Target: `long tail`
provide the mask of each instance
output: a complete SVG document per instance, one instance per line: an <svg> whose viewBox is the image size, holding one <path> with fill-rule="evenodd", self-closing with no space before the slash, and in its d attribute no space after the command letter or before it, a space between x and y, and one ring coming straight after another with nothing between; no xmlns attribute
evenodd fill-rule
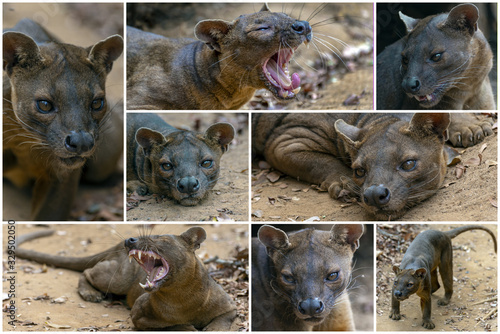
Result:
<svg viewBox="0 0 500 334"><path fill-rule="evenodd" d="M106 256L108 252L103 252L92 256L82 257L66 257L48 254L26 249L18 248L21 244L34 239L50 236L55 232L52 230L43 230L34 232L20 236L16 241L16 247L15 251L17 257L30 260L36 261L36 262L62 268L70 269L76 271L82 271L93 266L99 262Z"/></svg>
<svg viewBox="0 0 500 334"><path fill-rule="evenodd" d="M451 238L453 238L464 232L472 230L482 230L487 232L492 237L494 244L494 249L496 254L497 252L497 243L496 238L493 232L489 229L483 226L479 225L465 225L445 232L444 233Z"/></svg>

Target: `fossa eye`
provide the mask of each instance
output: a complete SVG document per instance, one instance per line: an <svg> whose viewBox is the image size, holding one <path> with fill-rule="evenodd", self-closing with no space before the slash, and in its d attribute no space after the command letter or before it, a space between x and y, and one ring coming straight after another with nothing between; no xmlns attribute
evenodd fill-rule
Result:
<svg viewBox="0 0 500 334"><path fill-rule="evenodd" d="M206 168L211 168L213 165L213 161L211 160L206 160L201 163L201 167Z"/></svg>
<svg viewBox="0 0 500 334"><path fill-rule="evenodd" d="M408 65L409 61L409 60L406 56L402 56L402 60L401 61L403 65Z"/></svg>
<svg viewBox="0 0 500 334"><path fill-rule="evenodd" d="M329 274L326 278L326 280L331 282L336 281L339 277L339 272L333 272Z"/></svg>
<svg viewBox="0 0 500 334"><path fill-rule="evenodd" d="M291 284L295 283L295 280L293 276L289 274L282 274L282 278L284 282Z"/></svg>
<svg viewBox="0 0 500 334"><path fill-rule="evenodd" d="M405 171L411 171L415 169L417 165L417 161L415 160L408 160L401 164L400 168Z"/></svg>
<svg viewBox="0 0 500 334"><path fill-rule="evenodd" d="M54 108L52 103L46 100L37 100L36 103L37 110L42 113L49 113L54 111Z"/></svg>
<svg viewBox="0 0 500 334"><path fill-rule="evenodd" d="M364 177L366 174L366 172L364 168L358 168L354 169L354 171L355 177L360 178Z"/></svg>
<svg viewBox="0 0 500 334"><path fill-rule="evenodd" d="M173 165L170 163L163 163L162 165L161 163L161 168L165 171L169 171L173 169Z"/></svg>
<svg viewBox="0 0 500 334"><path fill-rule="evenodd" d="M437 62L440 60L441 60L442 56L442 53L436 53L432 55L430 59L432 60L430 61Z"/></svg>
<svg viewBox="0 0 500 334"><path fill-rule="evenodd" d="M94 111L101 111L104 107L104 98L97 98L99 99L94 99L91 104L91 109Z"/></svg>

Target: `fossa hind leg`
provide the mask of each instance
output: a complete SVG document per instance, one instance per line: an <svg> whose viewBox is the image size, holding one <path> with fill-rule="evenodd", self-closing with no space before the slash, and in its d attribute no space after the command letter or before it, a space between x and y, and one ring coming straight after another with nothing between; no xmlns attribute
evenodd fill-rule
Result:
<svg viewBox="0 0 500 334"><path fill-rule="evenodd" d="M444 298L438 300L438 305L445 305L449 304L451 298L453 293L453 263L452 251L451 247L446 247L446 249L442 250L441 259L439 267L439 270L443 284L445 292Z"/></svg>

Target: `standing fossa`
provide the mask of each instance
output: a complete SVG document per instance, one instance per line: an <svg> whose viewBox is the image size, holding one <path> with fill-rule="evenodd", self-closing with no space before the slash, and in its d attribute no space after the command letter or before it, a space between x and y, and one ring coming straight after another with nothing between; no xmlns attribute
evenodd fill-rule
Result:
<svg viewBox="0 0 500 334"><path fill-rule="evenodd" d="M406 26L408 35L386 48L377 58L377 109L382 110L404 109L409 110L424 109L471 110L496 110L494 96L488 75L493 65L493 54L487 40L478 28L479 12L477 7L472 4L463 4L455 7L448 13L431 16L421 19L415 19L399 13L401 19Z"/></svg>
<svg viewBox="0 0 500 334"><path fill-rule="evenodd" d="M4 69L3 92L3 175L17 186L22 187L34 182L31 220L64 220L68 218L81 176L91 182L102 182L113 172L122 153L123 141L123 128L121 116L109 109L105 91L105 81L114 61L121 55L123 48L123 37L114 35L87 48L57 42L52 36L36 23L24 18L12 29L3 34L3 63Z"/></svg>
<svg viewBox="0 0 500 334"><path fill-rule="evenodd" d="M262 155L273 167L295 178L319 185L335 199L341 199L345 196L359 198L359 202L373 218L380 220L396 219L402 216L408 209L434 194L440 187L445 177L447 164L456 154L444 143L449 139L454 146L467 147L481 142L485 136L493 134L491 120L471 114L441 113L390 114L386 113L363 114L359 113L343 114L338 113L304 114L291 113L287 114L252 114L252 145L253 153Z"/></svg>
<svg viewBox="0 0 500 334"><path fill-rule="evenodd" d="M318 231L310 228L288 234L277 228L267 225L262 226L258 232L258 238L252 239L252 331L355 331L354 322L348 294L348 287L351 280L351 266L353 254L359 246L359 240L364 230L363 224L335 224L330 231Z"/></svg>
<svg viewBox="0 0 500 334"><path fill-rule="evenodd" d="M293 99L300 90L300 79L297 73L290 74L288 69L289 63L296 49L303 43L312 41L312 29L308 22L294 19L283 13L271 12L265 4L259 12L241 16L231 22L220 20L205 20L198 23L195 28L195 35L199 41L191 39L172 39L130 27L127 28L127 109L213 109L217 110L238 109L250 100L257 89L267 89L279 100Z"/></svg>
<svg viewBox="0 0 500 334"><path fill-rule="evenodd" d="M435 326L431 319L431 294L438 290L440 286L437 275L438 267L443 282L445 293L444 298L437 301L438 305L448 305L453 293L453 252L451 239L467 231L474 230L482 230L487 232L493 239L495 254L497 250L496 238L493 232L487 228L479 225L465 225L449 231L443 232L435 230L428 230L420 233L409 246L399 266L394 265L393 269L396 275L394 282L392 293L392 307L389 317L394 320L400 320L400 302L407 299L413 294L417 294L420 298L420 302L422 313L422 327L432 330Z"/></svg>
<svg viewBox="0 0 500 334"><path fill-rule="evenodd" d="M140 330L183 330L228 331L236 317L236 306L227 293L209 275L208 271L195 252L206 238L206 231L200 227L192 227L180 235L146 235L130 238L101 253L81 258L57 256L17 247L24 242L53 234L51 230L34 232L20 237L17 242L16 253L18 257L57 267L83 272L78 283L78 292L85 301L100 302L107 293L126 296L128 306L131 307L131 316L134 326Z"/></svg>

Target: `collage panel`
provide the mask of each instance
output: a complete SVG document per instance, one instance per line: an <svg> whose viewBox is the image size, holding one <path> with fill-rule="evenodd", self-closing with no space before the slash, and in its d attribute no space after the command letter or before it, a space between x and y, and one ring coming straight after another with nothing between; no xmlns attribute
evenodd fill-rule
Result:
<svg viewBox="0 0 500 334"><path fill-rule="evenodd" d="M189 330L248 331L248 224L227 224L223 225L201 224L77 224L50 224L42 226L11 224L3 226L4 236L16 236L18 241L16 261L10 258L8 253L4 254L4 261L9 264L3 291L11 295L8 312L4 313L3 331L131 331L160 329ZM6 249L10 239L5 238L2 247Z"/></svg>
<svg viewBox="0 0 500 334"><path fill-rule="evenodd" d="M373 109L373 4L369 3L236 3L127 3L127 110L208 110L247 109L254 110L365 109Z"/></svg>
<svg viewBox="0 0 500 334"><path fill-rule="evenodd" d="M376 234L376 301L376 332L400 332L433 330L440 331L498 331L497 310L498 265L496 236L498 232L497 224L472 225L452 223L444 224L378 224Z"/></svg>
<svg viewBox="0 0 500 334"><path fill-rule="evenodd" d="M129 112L127 116L127 221L248 221L248 198L249 194L248 177L249 142L248 133L248 113L163 113Z"/></svg>
<svg viewBox="0 0 500 334"><path fill-rule="evenodd" d="M449 113L378 113L323 113L252 113L252 221L352 221L375 220L436 221L497 221L496 197L497 193L497 155L496 114Z"/></svg>
<svg viewBox="0 0 500 334"><path fill-rule="evenodd" d="M252 331L372 331L374 326L373 273L373 224L290 224L268 225L252 224L252 310Z"/></svg>
<svg viewBox="0 0 500 334"><path fill-rule="evenodd" d="M123 4L45 3L3 3L3 26L5 30L3 37L4 76L3 117L3 219L56 221L63 220L123 220L123 92L124 88L123 35ZM78 185L80 180L84 180L86 184Z"/></svg>
<svg viewBox="0 0 500 334"><path fill-rule="evenodd" d="M377 19L377 49L376 54L377 86L376 109L382 110L497 110L497 42L498 38L497 3L493 2L475 3L381 3L376 3Z"/></svg>

